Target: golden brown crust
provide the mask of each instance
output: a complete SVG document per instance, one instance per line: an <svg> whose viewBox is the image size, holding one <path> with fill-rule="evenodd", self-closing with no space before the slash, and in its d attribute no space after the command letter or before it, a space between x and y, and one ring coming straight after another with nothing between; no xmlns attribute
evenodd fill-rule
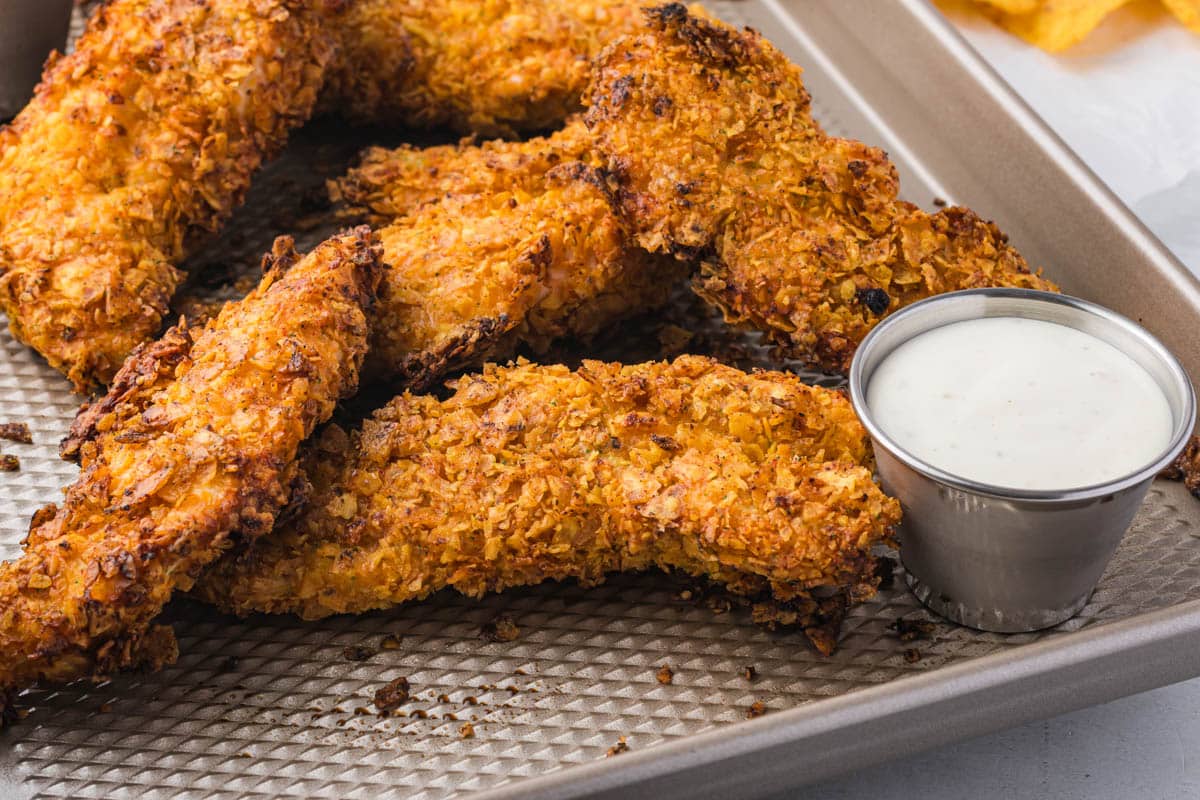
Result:
<svg viewBox="0 0 1200 800"><path fill-rule="evenodd" d="M83 390L108 381L135 346L159 333L168 302L182 275L176 266L196 237L216 230L242 198L255 170L282 147L289 131L309 116L333 52L333 41L320 15L324 4L287 0L234 0L202 4L187 0L114 0L98 9L72 55L52 59L32 101L0 136L0 299L15 336L35 348Z"/></svg>
<svg viewBox="0 0 1200 800"><path fill-rule="evenodd" d="M827 136L813 119L799 70L755 31L743 31L689 14L680 3L648 9L645 31L612 44L596 59L586 118L613 179L617 205L645 248L703 260L695 290L722 309L730 321L761 329L788 354L832 372L846 372L854 348L885 314L931 294L980 286L1014 286L1054 290L1054 285L1034 274L995 226L965 209L953 208L931 215L897 199L898 179L884 152L858 142Z"/></svg>
<svg viewBox="0 0 1200 800"><path fill-rule="evenodd" d="M296 477L296 448L354 387L367 342L367 314L379 277L378 249L366 227L327 241L287 270L277 265L245 300L231 304L198 333L172 332L163 348L146 347L115 380L113 396L88 408L72 429L70 450L78 455L83 470L59 509L50 506L35 515L22 558L0 566L0 691L19 689L40 680L59 681L104 674L169 652L151 622L175 589L189 587L202 567L216 558L235 529L250 539L271 529ZM276 247L291 263L290 240Z"/></svg>
<svg viewBox="0 0 1200 800"><path fill-rule="evenodd" d="M471 596L570 576L594 584L610 571L665 567L707 576L746 592L770 588L781 598L805 598L817 587L837 587L861 599L876 586L871 548L889 538L900 509L871 479L869 441L844 394L806 385L790 374L765 372L748 374L702 357L684 356L674 362L629 366L589 361L575 372L559 366L493 367L457 380L451 399L402 394L350 437L336 425L327 428L304 462L315 491L300 517L214 566L194 589L201 598L241 615L252 611L293 612L307 618L372 609L418 598L448 586Z"/></svg>
<svg viewBox="0 0 1200 800"><path fill-rule="evenodd" d="M613 321L662 304L689 268L668 257L650 255L634 244L609 203L601 174L590 164L589 134L577 119L555 135L519 143L497 141L420 149L371 150L364 165L333 185L334 196L374 223L391 222L379 230L388 267L381 290L367 369L369 376L418 390L432 386L450 370L508 356L520 345L539 353L560 337L588 338Z"/></svg>
<svg viewBox="0 0 1200 800"><path fill-rule="evenodd" d="M343 54L331 75L327 106L360 120L389 121L424 127L447 125L459 131L497 136L551 129L580 108L580 95L587 83L589 59L610 41L632 29L637 21L638 0L357 0L338 21Z"/></svg>

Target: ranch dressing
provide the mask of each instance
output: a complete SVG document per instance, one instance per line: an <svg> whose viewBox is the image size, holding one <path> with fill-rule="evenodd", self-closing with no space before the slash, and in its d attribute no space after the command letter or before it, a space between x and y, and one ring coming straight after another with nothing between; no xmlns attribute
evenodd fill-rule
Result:
<svg viewBox="0 0 1200 800"><path fill-rule="evenodd" d="M1170 442L1173 419L1165 394L1146 370L1112 345L1065 325L1013 317L995 317L956 322L925 332L900 345L880 363L870 380L865 401L877 425L904 450L931 465L956 476L1003 488L1054 490L1077 488L1120 478L1150 464Z"/></svg>

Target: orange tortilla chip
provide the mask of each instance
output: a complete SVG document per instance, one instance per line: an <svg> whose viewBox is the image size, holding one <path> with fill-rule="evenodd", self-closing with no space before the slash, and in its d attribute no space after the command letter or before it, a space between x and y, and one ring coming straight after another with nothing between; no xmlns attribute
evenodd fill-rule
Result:
<svg viewBox="0 0 1200 800"><path fill-rule="evenodd" d="M1166 8L1184 25L1194 32L1200 33L1200 0L1161 0Z"/></svg>
<svg viewBox="0 0 1200 800"><path fill-rule="evenodd" d="M1007 14L1026 14L1036 11L1039 6L1040 0L978 0L982 3Z"/></svg>
<svg viewBox="0 0 1200 800"><path fill-rule="evenodd" d="M1096 27L1113 11L1126 4L1130 0L1045 0L1037 10L1028 14L1002 15L999 20L1006 29L1045 50L1052 52L1061 51L1079 42Z"/></svg>

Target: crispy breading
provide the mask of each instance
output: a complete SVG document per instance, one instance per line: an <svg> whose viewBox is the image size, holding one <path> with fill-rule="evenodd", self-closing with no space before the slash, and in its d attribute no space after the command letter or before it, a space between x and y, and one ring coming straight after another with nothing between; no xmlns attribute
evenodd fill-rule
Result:
<svg viewBox="0 0 1200 800"><path fill-rule="evenodd" d="M897 198L898 175L883 151L855 141L827 136L812 118L800 70L757 33L690 15L682 4L670 4L647 10L644 32L614 43L597 58L585 117L615 183L616 203L646 249L703 261L695 290L725 311L728 320L763 330L787 354L831 372L845 372L860 339L886 314L931 294L983 286L1013 286L1053 290L1054 285L1033 273L996 227L965 208L949 208L932 216Z"/></svg>
<svg viewBox="0 0 1200 800"><path fill-rule="evenodd" d="M552 341L568 336L587 338L615 320L661 305L687 270L678 262L649 254L632 243L611 210L594 169L579 162L568 162L530 181L483 194L455 196L427 206L379 230L388 267L381 290L367 368L369 376L417 389L428 388L451 369L511 355L519 344L541 353Z"/></svg>
<svg viewBox="0 0 1200 800"><path fill-rule="evenodd" d="M176 266L198 236L216 230L243 197L253 172L284 145L288 131L308 117L323 81L324 66L333 57L333 41L313 4L292 0L233 0L202 4L187 0L114 0L98 9L71 55L52 59L32 101L0 135L0 299L14 335L40 352L81 390L108 382L135 346L159 333L169 299L183 276Z"/></svg>
<svg viewBox="0 0 1200 800"><path fill-rule="evenodd" d="M805 385L791 373L746 373L703 357L684 356L671 363L623 365L587 361L579 370L522 363L460 378L449 400L402 394L350 436L337 426L328 426L303 463L314 488L304 512L246 548L224 558L200 579L194 593L230 612L293 612L307 618L386 607L450 587L471 596L570 576L594 584L611 571L661 567L713 578L746 592L769 589L782 598L805 598L818 587L844 590L857 599L873 593L876 582L871 547L888 540L900 516L899 503L883 494L872 478L869 439L842 392Z"/></svg>
<svg viewBox="0 0 1200 800"><path fill-rule="evenodd" d="M589 164L588 131L576 120L560 133L519 143L493 142L418 149L372 150L365 165L334 185L334 194L376 223L392 222L379 230L387 269L380 295L367 369L368 375L418 390L430 387L449 370L511 355L518 345L543 353L552 341L566 337L586 339L613 321L663 304L689 267L667 257L651 255L635 245L611 208L602 176Z"/></svg>
<svg viewBox="0 0 1200 800"><path fill-rule="evenodd" d="M550 135L521 141L490 140L477 145L471 137L457 144L421 148L405 145L394 148L372 147L365 150L358 166L328 184L331 200L343 204L349 215L364 219L374 225L383 225L412 212L420 206L454 195L486 193L540 181L550 169L567 161L581 161L597 167L601 165L593 151L593 138L578 114Z"/></svg>
<svg viewBox="0 0 1200 800"><path fill-rule="evenodd" d="M639 0L358 0L339 18L343 53L331 75L327 106L361 120L398 122L425 127L445 124L459 131L501 136L552 129L580 107L580 95L588 81L588 62L604 45L632 29L637 21Z"/></svg>
<svg viewBox="0 0 1200 800"><path fill-rule="evenodd" d="M189 588L202 567L217 557L234 529L248 540L271 529L298 476L295 458L299 445L356 385L358 368L367 345L368 313L380 272L378 248L366 227L329 240L301 259L284 238L278 242L261 285L241 302L230 304L202 330L174 329L133 356L117 377L112 393L77 417L64 452L78 457L83 470L59 509L51 504L35 515L22 557L0 566L0 692L13 692L41 680L57 682L109 673L148 656L158 660L170 654L169 631L153 628L153 620L175 590Z"/></svg>

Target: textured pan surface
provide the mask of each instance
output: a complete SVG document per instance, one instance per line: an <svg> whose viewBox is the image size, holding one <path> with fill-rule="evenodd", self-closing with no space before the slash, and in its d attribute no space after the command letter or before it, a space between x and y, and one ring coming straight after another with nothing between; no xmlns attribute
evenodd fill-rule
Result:
<svg viewBox="0 0 1200 800"><path fill-rule="evenodd" d="M774 713L939 668L1173 606L1200 597L1200 506L1179 486L1159 482L1089 605L1075 620L1043 634L1009 636L975 633L936 622L931 638L904 643L889 626L898 618L930 620L903 587L903 577L847 619L838 653L820 658L798 634L764 632L739 608L717 613L705 603L681 597L683 586L655 574L621 577L598 589L551 585L505 593L480 603L445 594L389 613L305 623L287 618L233 620L186 601L171 607L182 654L178 664L157 675L123 676L108 685L29 694L27 720L0 738L0 797L172 798L289 796L438 798L518 783L522 778L603 759L622 736L634 752L740 722L757 700ZM321 178L339 172L362 144L400 141L400 135L345 130L317 124L297 137L287 156L258 181L250 202L226 233L191 262L201 275L192 297L222 297L224 279L253 271L274 234L302 228L302 250L324 237L330 227L318 225ZM77 404L61 378L3 332L0 336L0 422L28 421L34 445L0 444L21 458L21 472L0 474L0 557L14 556L34 509L57 496L75 469L54 455ZM937 164L922 163L854 97L835 91L840 81L807 51L801 31L767 26L774 3L744 1L709 5L730 20L752 19L806 68L820 120L834 133L851 134L888 147L899 164L909 198L926 206L942 192ZM743 365L773 365L752 337L729 336L681 295L666 321L701 330L683 349L715 353ZM605 357L641 358L658 354L674 330L653 319L590 351ZM399 675L407 676L415 693L404 717L382 719L365 713L376 688ZM485 642L479 629L504 612L521 628L515 642ZM344 648L362 646L374 653L364 660L350 660ZM989 210L966 189L952 198ZM675 672L669 686L655 678L664 663ZM380 649L384 635L400 638L398 649ZM474 724L474 738L459 734L464 721ZM742 675L748 665L758 673L752 682ZM605 765L622 770L619 755Z"/></svg>

